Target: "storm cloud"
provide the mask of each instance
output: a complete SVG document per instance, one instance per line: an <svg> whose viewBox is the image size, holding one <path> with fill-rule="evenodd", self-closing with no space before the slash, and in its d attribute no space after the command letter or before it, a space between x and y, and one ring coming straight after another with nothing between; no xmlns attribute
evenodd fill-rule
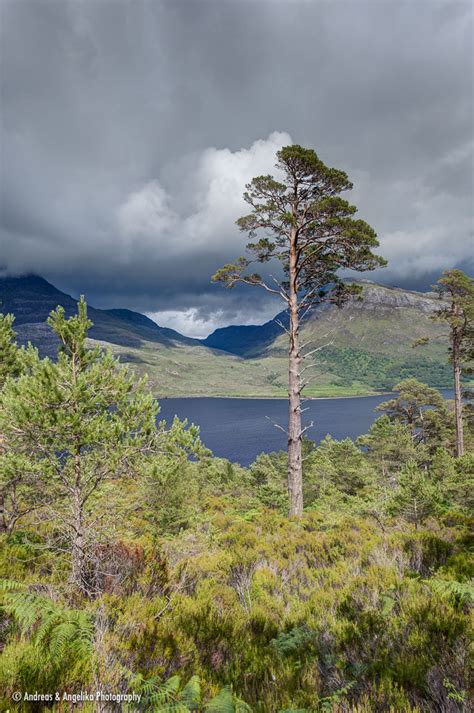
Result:
<svg viewBox="0 0 474 713"><path fill-rule="evenodd" d="M365 276L391 284L426 289L442 270L457 265L472 270L473 126L472 3L453 0L310 1L294 0L156 0L73 0L3 0L1 7L1 270L16 274L35 271L74 295L84 291L95 306L123 306L153 314L158 322L198 336L226 323L264 321L281 307L251 288L228 292L209 281L216 268L241 254L246 238L235 228L235 219L246 211L241 196L245 183L254 175L273 171L277 148L293 142L313 147L326 163L346 170L355 186L348 197L377 231L389 268Z"/></svg>

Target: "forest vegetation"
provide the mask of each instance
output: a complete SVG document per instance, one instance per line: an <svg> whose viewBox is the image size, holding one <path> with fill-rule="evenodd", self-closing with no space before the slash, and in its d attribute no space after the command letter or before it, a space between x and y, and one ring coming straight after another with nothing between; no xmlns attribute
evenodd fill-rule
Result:
<svg viewBox="0 0 474 713"><path fill-rule="evenodd" d="M59 307L48 319L61 344L57 360L41 359L34 348L17 348L11 315L0 316L0 460L2 607L0 686L2 710L68 710L72 703L11 701L15 691L70 695L99 690L140 697L139 703L81 702L83 711L306 711L469 711L469 670L470 612L472 604L472 478L474 470L472 413L463 407L464 455L458 457L454 409L436 390L408 377L395 385L395 395L379 407L380 414L368 433L355 441L326 438L318 445L302 438L304 509L302 517L289 519L285 453L261 454L248 469L214 457L200 441L198 427L176 420L169 425L159 421L159 407L144 381L140 381L109 352L99 347L88 348L87 335L90 325L84 300L69 319Z"/></svg>

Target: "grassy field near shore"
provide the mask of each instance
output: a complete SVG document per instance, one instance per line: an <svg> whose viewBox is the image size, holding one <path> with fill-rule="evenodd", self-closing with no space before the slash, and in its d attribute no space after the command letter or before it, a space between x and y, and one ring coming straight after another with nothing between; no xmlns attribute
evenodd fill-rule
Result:
<svg viewBox="0 0 474 713"><path fill-rule="evenodd" d="M246 359L202 347L177 345L172 349L155 343L146 342L138 349L89 340L105 347L110 347L123 363L130 365L139 376L147 375L152 392L159 397L207 397L286 398L287 360L283 354L269 355L253 359ZM315 398L355 396L367 396L388 391L395 382L377 387L365 381L341 378L333 364L329 365L321 358L320 363L315 361L311 366L305 396ZM446 384L435 384L442 387Z"/></svg>

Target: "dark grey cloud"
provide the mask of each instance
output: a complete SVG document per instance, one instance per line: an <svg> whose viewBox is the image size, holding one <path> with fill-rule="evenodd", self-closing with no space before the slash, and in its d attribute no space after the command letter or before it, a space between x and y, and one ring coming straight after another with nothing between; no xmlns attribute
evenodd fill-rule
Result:
<svg viewBox="0 0 474 713"><path fill-rule="evenodd" d="M245 179L272 168L275 149L289 140L314 147L326 163L346 169L356 185L351 197L381 237L381 253L390 259L389 268L373 277L387 282L425 289L443 269L457 265L472 269L473 123L472 3L453 0L344 0L334 2L294 0L156 0L3 0L1 7L1 264L11 272L36 271L74 294L84 291L98 306L122 305L161 315L164 320L197 332L231 320L259 320L280 308L253 291L228 292L210 284L209 277L218 266L241 253L244 240L232 223L245 210L239 199Z"/></svg>

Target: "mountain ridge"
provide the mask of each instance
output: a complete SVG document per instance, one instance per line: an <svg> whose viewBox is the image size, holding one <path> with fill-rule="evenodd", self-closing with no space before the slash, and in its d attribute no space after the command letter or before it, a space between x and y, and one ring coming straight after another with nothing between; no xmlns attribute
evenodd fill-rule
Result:
<svg viewBox="0 0 474 713"><path fill-rule="evenodd" d="M305 393L309 396L358 395L390 390L402 378L412 376L438 387L449 386L451 377L447 356L447 343L440 324L429 318L441 306L435 293L420 293L363 281L362 299L351 299L340 309L326 303L312 310L301 324L301 341L320 349L311 357L308 367L314 376ZM140 375L148 374L151 388L157 396L285 396L287 379L287 337L279 323L288 319L284 311L262 325L232 325L216 330L204 340L193 339L158 325L145 315L125 308L102 310L89 306L89 315L94 324L90 332L91 341L109 347ZM59 342L46 323L49 312L61 303L68 316L76 311L76 300L38 276L31 276L20 278L0 278L0 310L16 314L15 328L19 343L33 342L42 355L55 356ZM421 350L412 350L412 342L423 336L430 336L430 343Z"/></svg>
<svg viewBox="0 0 474 713"><path fill-rule="evenodd" d="M34 274L17 277L0 277L0 311L13 313L15 317L15 327L20 343L25 343L32 336L43 355L54 356L57 342L45 323L51 311L60 305L64 308L67 316L74 314L77 307L77 300L70 295L61 291L42 277ZM167 343L178 342L192 344L197 341L185 336L174 330L160 326L146 316L128 309L114 309L104 310L88 305L88 315L93 323L90 333L91 338L119 345L139 348L144 341Z"/></svg>
<svg viewBox="0 0 474 713"><path fill-rule="evenodd" d="M202 344L247 358L254 357L263 354L268 347L283 334L282 323L285 327L288 322L288 314L285 309L272 319L260 325L233 325L216 329L204 339L200 340ZM439 295L433 292L419 292L411 290L406 290L393 286L380 285L370 281L356 281L363 287L363 299L356 297L351 297L342 309L372 311L380 313L401 309L414 309L429 315L433 315L440 305ZM337 308L327 303L323 303L310 310L302 323L302 327L311 320L319 318L327 312L337 314Z"/></svg>

